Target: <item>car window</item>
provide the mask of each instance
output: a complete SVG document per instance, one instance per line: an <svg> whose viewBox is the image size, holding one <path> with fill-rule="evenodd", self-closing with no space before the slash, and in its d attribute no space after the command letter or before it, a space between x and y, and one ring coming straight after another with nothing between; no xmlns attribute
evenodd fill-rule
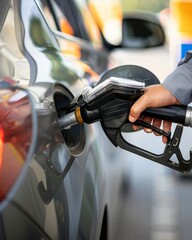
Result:
<svg viewBox="0 0 192 240"><path fill-rule="evenodd" d="M94 19L89 10L85 1L81 0L74 0L75 3L82 15L84 24L90 39L93 43L100 44L101 44L101 37L99 29Z"/></svg>
<svg viewBox="0 0 192 240"><path fill-rule="evenodd" d="M1 61L0 68L0 78L2 78L6 76L9 76L19 81L23 80L27 80L27 82L30 78L30 72L29 65L27 61L24 57L19 48L16 36L14 21L13 22L14 16L13 8L11 5L8 12L2 29L0 33L0 63Z"/></svg>
<svg viewBox="0 0 192 240"><path fill-rule="evenodd" d="M57 3L53 0L42 0L38 1L41 8L46 18L52 29L57 30L59 30L65 33L72 35L74 35L75 30L73 28L70 23L67 19L63 12L61 10Z"/></svg>
<svg viewBox="0 0 192 240"><path fill-rule="evenodd" d="M101 38L99 30L86 4L84 1L60 0L39 0L40 5L43 12L49 24L54 30L58 30L64 33L86 40L90 41L96 45L101 45Z"/></svg>

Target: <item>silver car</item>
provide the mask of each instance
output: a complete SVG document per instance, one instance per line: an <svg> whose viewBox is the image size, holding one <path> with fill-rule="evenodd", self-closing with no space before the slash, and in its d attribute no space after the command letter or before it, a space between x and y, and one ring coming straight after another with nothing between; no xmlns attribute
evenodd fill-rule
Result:
<svg viewBox="0 0 192 240"><path fill-rule="evenodd" d="M0 239L72 239L118 239L117 235L119 219L121 215L121 203L126 192L124 174L123 155L121 151L115 148L105 135L99 122L89 125L75 125L67 129L58 128L58 118L66 114L68 105L80 96L86 85L94 86L99 80L99 76L109 68L108 50L104 49L99 31L97 44L91 40L78 10L78 1L64 0L61 9L56 1L32 0L16 0L12 2L7 0L0 0L0 74L1 78L0 85L0 219ZM67 9L66 20L74 29L73 34L64 33L57 28L57 24L62 12L62 8Z"/></svg>

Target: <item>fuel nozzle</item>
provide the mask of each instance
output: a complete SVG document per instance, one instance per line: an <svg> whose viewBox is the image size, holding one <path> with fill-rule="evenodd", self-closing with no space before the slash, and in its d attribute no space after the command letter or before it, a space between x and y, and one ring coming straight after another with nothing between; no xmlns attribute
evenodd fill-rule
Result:
<svg viewBox="0 0 192 240"><path fill-rule="evenodd" d="M124 139L122 132L124 132L127 126L129 127L132 123L129 122L128 117L131 108L134 103L144 92L145 86L160 83L156 76L148 70L138 66L128 65L118 67L107 72L95 88L86 87L79 98L80 100L76 105L69 108L67 114L59 118L60 129L69 128L75 124L81 124L85 123L90 124L97 121L100 121L104 132L114 146L118 147L146 158L163 165L181 172L189 172L192 167L192 151L190 151L190 159L185 161L179 148L181 136L182 136L183 126L188 126L192 127L192 107L188 106L171 106L159 108L150 108L145 110L141 115L177 123L173 136L169 133L163 131L148 123L138 120L134 124L141 126L145 128L149 128L167 137L168 140L164 152L159 155L136 146ZM179 162L172 161L172 156L177 156Z"/></svg>
<svg viewBox="0 0 192 240"><path fill-rule="evenodd" d="M58 121L61 129L67 129L74 125L79 124L87 123L88 124L95 122L100 120L99 115L99 110L95 109L97 110L90 111L87 109L87 105L82 105L81 107L77 107L73 112L69 113L64 116L60 117Z"/></svg>
<svg viewBox="0 0 192 240"><path fill-rule="evenodd" d="M136 81L131 79L120 78L116 77L111 77L103 82L97 85L96 87L92 88L90 86L86 86L82 93L81 100L83 97L83 101L81 105L76 107L73 111L59 118L59 124L61 128L68 128L76 124L81 124L85 123L89 124L101 120L101 115L102 107L106 105L109 107L105 110L110 114L110 116L114 118L120 114L116 111L110 111L110 107L114 107L114 102L118 111L122 114L127 116L128 112L127 103L134 100L140 96L144 92L145 83ZM122 100L125 104L122 104Z"/></svg>

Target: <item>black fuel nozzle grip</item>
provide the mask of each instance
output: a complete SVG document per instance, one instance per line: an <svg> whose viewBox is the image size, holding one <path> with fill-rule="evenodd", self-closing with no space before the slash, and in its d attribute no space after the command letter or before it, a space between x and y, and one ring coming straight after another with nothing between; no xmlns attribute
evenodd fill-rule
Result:
<svg viewBox="0 0 192 240"><path fill-rule="evenodd" d="M152 129L168 137L168 141L166 145L165 149L163 153L158 155L145 150L138 147L128 142L123 138L122 131L124 131L124 126L130 125L128 119L130 109L133 104L143 93L145 88L141 88L139 92L138 88L135 94L134 89L128 90L130 89L123 90L123 95L121 94L115 96L112 101L100 101L99 106L100 119L103 129L108 137L114 145L131 152L166 166L181 172L185 172L186 173L190 171L192 167L192 153L190 150L190 159L186 161L183 157L179 147L181 136L182 136L183 126L188 126L192 127L192 108L184 106L172 106L160 108L152 108L148 109L142 113L145 116L150 116L150 117L173 122L178 124L176 128L172 137L170 133L166 133L159 129ZM132 65L124 65L111 70L102 77L101 82L105 81L111 76L128 78L133 79L139 82L143 82L147 86L160 83L156 76L153 73L146 69L138 66ZM176 155L178 162L173 162L171 159L173 155ZM119 86L115 87L111 93L115 93ZM126 100L126 91L129 93L129 97ZM142 122L142 126L146 127L145 123Z"/></svg>
<svg viewBox="0 0 192 240"><path fill-rule="evenodd" d="M190 159L186 161L183 157L179 147L180 141L182 134L183 130L183 126L186 122L187 111L191 111L191 108L184 106L171 106L164 108L155 108L146 110L143 114L151 117L174 122L179 123L176 127L175 131L172 137L167 133L168 140L168 144L167 142L164 152L161 154L156 154L148 151L144 149L138 147L126 141L122 135L121 129L124 124L128 123L128 114L125 113L127 107L129 110L133 103L134 102L129 102L129 104L124 103L122 114L119 114L117 119L112 120L106 119L106 106L103 107L101 117L101 122L104 130L106 134L113 144L123 149L136 154L140 156L144 157L160 164L183 173L189 173L192 167L192 153L190 150ZM178 162L173 161L170 159L174 156L178 157L177 158ZM117 108L117 106L114 101L112 109ZM164 135L166 135L164 132L158 132ZM151 125L152 130L156 130L158 129L153 129ZM146 126L150 128L150 125ZM146 127L145 125L142 126Z"/></svg>
<svg viewBox="0 0 192 240"><path fill-rule="evenodd" d="M132 89L128 91L122 88L112 88L104 94L100 96L89 102L84 104L80 107L81 115L85 123L91 123L99 120L100 121L104 131L112 143L117 147L117 146L128 151L136 154L173 169L183 173L187 173L191 170L192 166L192 154L190 150L190 159L185 161L180 150L179 145L182 134L183 129L183 125L191 125L192 119L191 121L187 120L186 116L192 116L192 108L185 106L171 106L159 108L150 108L141 113L145 116L149 116L153 118L170 121L175 123L182 124L177 126L174 133L172 139L170 133L166 133L162 130L158 129L151 125L141 121L137 121L138 125L150 128L154 131L156 131L161 134L167 136L168 142L163 153L159 155L148 151L131 144L124 139L121 132L122 127L126 124L129 123L128 118L131 107L134 103L143 93L142 89L135 91ZM171 158L173 155L177 157L178 162L172 161Z"/></svg>
<svg viewBox="0 0 192 240"><path fill-rule="evenodd" d="M119 114L118 118L109 120L111 119L110 118L106 119L106 107L105 107L101 110L103 111L101 115L101 122L103 129L110 140L116 147L119 147L125 150L133 153L148 159L165 166L180 172L184 173L188 173L191 171L192 165L192 153L190 150L190 158L189 160L185 160L182 155L181 151L179 147L180 141L182 134L183 130L183 126L179 124L177 125L174 133L172 138L171 138L169 133L168 143L166 145L164 152L161 154L156 154L148 151L144 149L138 147L126 141L122 135L121 128L126 121L127 123L127 118L126 113L122 111L121 114ZM172 156L177 157L178 162L171 160ZM124 110L125 108L130 106L126 106L126 103L124 103Z"/></svg>
<svg viewBox="0 0 192 240"><path fill-rule="evenodd" d="M105 131L105 127L118 129L122 127L127 122L130 106L134 103L133 99L122 99L118 98L115 96L114 98L106 99L102 99L102 101L99 100L93 104L85 104L80 107L81 116L84 122L88 124L98 121L101 121L102 126L103 124L103 128Z"/></svg>
<svg viewBox="0 0 192 240"><path fill-rule="evenodd" d="M116 135L116 145L123 149L143 157L151 160L155 162L170 168L183 173L188 173L191 171L192 165L192 152L190 149L190 158L189 160L185 160L182 155L181 151L179 147L180 141L182 135L183 127L182 125L177 125L173 136L169 141L166 146L164 152L161 154L156 154L145 150L129 143L124 139L120 131L118 131L111 133L109 129L109 134L114 135ZM172 156L176 156L178 162L176 162L172 160L171 159Z"/></svg>
<svg viewBox="0 0 192 240"><path fill-rule="evenodd" d="M144 116L148 116L153 118L157 118L162 120L171 121L169 122L179 123L185 126L186 126L186 121L187 111L191 110L189 109L191 108L183 105L173 105L171 106L164 107L158 108L149 108L147 109L142 113Z"/></svg>
<svg viewBox="0 0 192 240"><path fill-rule="evenodd" d="M192 108L185 106L171 106L160 108L150 108L143 112L143 115L161 119L173 122L178 124L176 128L172 138L170 133L166 133L162 130L154 127L148 124L147 126L143 123L138 121L143 127L148 127L157 132L168 137L168 142L163 153L159 155L145 150L136 146L131 144L124 139L121 132L122 127L126 124L129 123L128 118L129 112L131 107L138 98L143 93L141 92L137 95L131 95L126 99L121 97L121 95L111 98L110 101L103 101L102 106L99 102L99 117L104 131L110 140L116 147L118 146L123 149L141 156L168 167L180 172L187 173L191 171L192 165L192 153L190 150L190 159L185 161L180 150L179 145L182 134L183 129L183 125L191 125L189 119L187 120L186 116L192 116ZM178 161L176 162L171 160L172 156L176 156Z"/></svg>
<svg viewBox="0 0 192 240"><path fill-rule="evenodd" d="M135 101L137 99L143 94L144 88L144 83L140 82L140 83L130 79L122 79L113 78L106 80L106 82L99 84L96 88L91 91L87 90L84 96L85 100L84 104L81 105L80 109L81 115L83 122L87 123L91 123L100 120L106 124L111 126L114 128L118 128L122 126L127 120L128 113L131 106ZM99 86L103 84L103 87Z"/></svg>
<svg viewBox="0 0 192 240"><path fill-rule="evenodd" d="M179 145L182 134L183 126L192 126L192 108L185 106L171 106L160 108L150 108L144 111L142 115L169 121L184 125L182 126L178 124L172 138L170 134L158 129L151 125L141 121L137 121L136 123L144 127L150 128L154 131L156 131L161 134L168 137L168 142L164 151L162 154L158 155L140 148L131 144L124 139L121 132L123 127L129 123L128 118L130 110L135 101L144 93L144 84L141 82L136 82L130 79L123 79L111 78L113 79L108 79L93 89L86 89L85 93L81 95L81 102L73 112L62 118L62 126L70 127L70 124L85 123L89 124L98 121L100 121L104 131L110 140L114 145L141 156L181 172L190 172L192 165L192 154L190 150L190 158L187 162L183 157L179 148ZM176 155L178 159L178 163L174 162L170 160L173 155ZM69 116L72 120L68 120Z"/></svg>

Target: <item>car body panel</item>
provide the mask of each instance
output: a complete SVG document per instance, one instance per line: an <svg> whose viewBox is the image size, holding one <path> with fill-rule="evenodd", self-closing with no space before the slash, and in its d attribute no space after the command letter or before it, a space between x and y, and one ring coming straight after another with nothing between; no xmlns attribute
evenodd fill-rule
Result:
<svg viewBox="0 0 192 240"><path fill-rule="evenodd" d="M67 104L75 97L79 96L85 85L93 83L90 80L90 74L78 60L65 55L57 42L57 37L46 22L36 1L14 0L12 8L14 11L17 40L21 54L18 58L10 51L13 56L7 59L6 71L21 84L27 87L33 99L33 103L37 113L38 131L38 135L36 139L36 151L31 159L31 163L25 176L14 195L9 196L6 200L7 206L1 213L1 222L4 227L3 233L4 235L3 239L12 239L14 235L22 239L41 239L99 239L103 217L105 209L109 207L108 202L108 198L110 190L110 185L107 180L109 174L107 166L111 163L111 159L108 159L112 145L103 133L100 123L96 123L89 126L77 126L67 131L56 131L52 127L57 120L58 116L58 110ZM24 79L19 79L16 69L21 65L14 64L13 58L17 64L20 60L27 65L28 63L30 71L27 70ZM0 54L0 59L3 59L9 50L9 46L4 46ZM78 143L70 148L66 143L68 135L70 140L69 146L77 137ZM91 52L92 47L88 49L93 55L96 50ZM63 98L63 102L57 101L60 97ZM16 219L9 219L15 214ZM12 231L8 231L13 228L13 224L16 228ZM74 134L72 142L70 138ZM26 75L30 73L30 77Z"/></svg>
<svg viewBox="0 0 192 240"><path fill-rule="evenodd" d="M115 148L105 135L100 123L87 124L82 125L78 124L63 130L58 124L58 118L67 113L67 108L71 102L76 101L86 85L93 86L99 82L99 76L109 68L109 57L107 51L90 39L83 22L82 13L75 0L62 0L69 8L67 12L70 25L74 21L80 37L67 34L52 28L46 15L42 8L40 0L20 0L8 1L0 0L0 4L3 4L0 26L3 26L0 35L0 74L1 78L8 76L15 80L16 84L27 89L31 97L31 103L34 107L33 111L37 121L35 132L32 145L37 146L30 156L30 166L25 166L26 171L21 172L21 181L14 186L15 192L8 195L4 201L0 203L0 236L7 240L15 238L21 239L100 239L100 233L106 232L105 239L115 239L118 227L118 222L121 212L122 190L124 167L123 163L126 156L122 151ZM5 18L9 3L11 4L6 20ZM68 52L68 45L73 49ZM119 165L119 155L122 161ZM24 132L31 129L23 129Z"/></svg>

